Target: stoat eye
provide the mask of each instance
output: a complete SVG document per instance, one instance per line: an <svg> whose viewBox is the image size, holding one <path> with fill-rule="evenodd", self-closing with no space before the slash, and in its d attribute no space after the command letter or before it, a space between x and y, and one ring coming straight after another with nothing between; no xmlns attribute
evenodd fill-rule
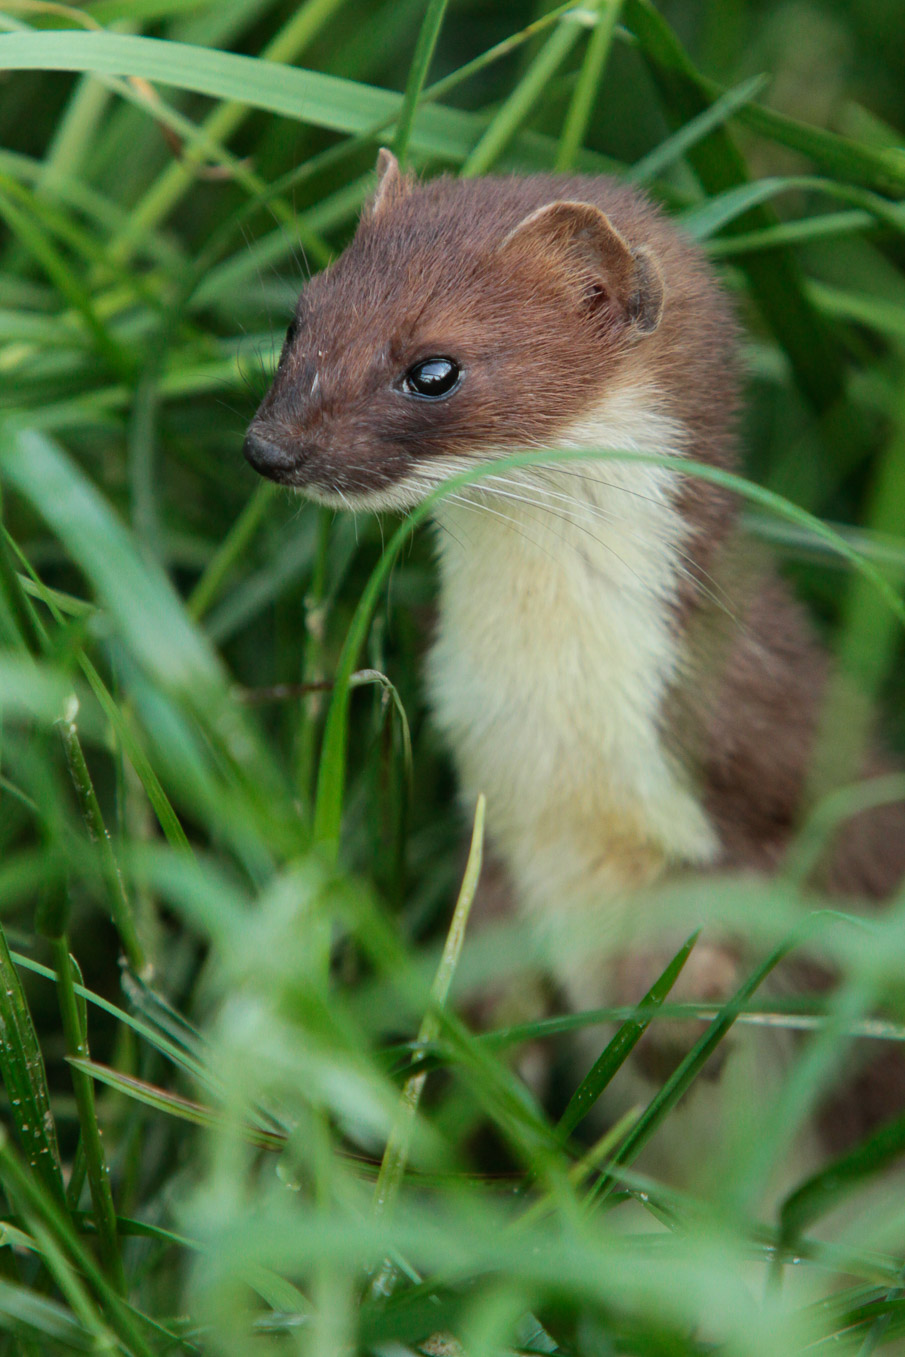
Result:
<svg viewBox="0 0 905 1357"><path fill-rule="evenodd" d="M461 372L458 364L450 358L441 356L427 358L412 366L406 373L402 381L402 389L407 394L424 399L437 400L449 395L459 384Z"/></svg>

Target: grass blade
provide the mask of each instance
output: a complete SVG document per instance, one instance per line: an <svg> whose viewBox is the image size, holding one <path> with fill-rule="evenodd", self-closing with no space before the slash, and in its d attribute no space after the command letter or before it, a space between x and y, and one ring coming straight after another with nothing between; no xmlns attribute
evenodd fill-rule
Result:
<svg viewBox="0 0 905 1357"><path fill-rule="evenodd" d="M840 238L865 232L877 226L877 219L873 214L856 209L820 215L786 222L762 230L735 234L731 237L711 239L706 247L713 258L729 257L759 250L770 250L777 245L804 245L827 238ZM810 294L814 300L813 289Z"/></svg>
<svg viewBox="0 0 905 1357"><path fill-rule="evenodd" d="M466 927L480 876L483 856L484 828L486 804L484 796L480 794L476 807L470 849L464 875L438 969L431 988L430 1006L421 1023L415 1050L435 1040L441 1031L438 1013L445 1005L464 941ZM409 1075L403 1087L396 1116L383 1156L374 1194L374 1209L378 1214L389 1210L398 1194L408 1160L414 1124L427 1075L427 1070ZM395 1269L388 1259L382 1265L369 1288L371 1298L390 1295Z"/></svg>
<svg viewBox="0 0 905 1357"><path fill-rule="evenodd" d="M200 620L208 611L220 593L229 575L250 543L262 521L267 510L276 494L276 486L271 482L263 482L256 490L211 559L188 599L187 610L193 619Z"/></svg>
<svg viewBox="0 0 905 1357"><path fill-rule="evenodd" d="M791 1247L801 1233L840 1202L865 1180L879 1173L899 1159L905 1151L905 1115L886 1123L849 1153L840 1157L802 1184L786 1198L780 1209L781 1238L785 1246Z"/></svg>
<svg viewBox="0 0 905 1357"><path fill-rule="evenodd" d="M60 720L59 728L71 777L89 838L99 849L112 917L128 966L140 975L150 971L151 965L139 936L133 906L128 896L110 836L103 818L79 738L74 716L77 710L77 700L73 698L68 710Z"/></svg>
<svg viewBox="0 0 905 1357"><path fill-rule="evenodd" d="M723 93L707 108L687 121L674 133L652 150L629 167L625 176L629 181L642 184L649 183L680 158L688 153L692 147L718 127L722 126L742 107L751 102L769 81L766 76L758 75Z"/></svg>
<svg viewBox="0 0 905 1357"><path fill-rule="evenodd" d="M21 1212L31 1231L26 1245L42 1262L48 1274L57 1285L75 1318L92 1337L91 1349L97 1351L109 1350L114 1346L115 1340L80 1276L47 1226L26 1204ZM4 1184L8 1196L13 1206L17 1205L15 1194Z"/></svg>
<svg viewBox="0 0 905 1357"><path fill-rule="evenodd" d="M731 189L710 199L705 203L683 213L680 219L684 229L698 240L707 239L754 207L788 191L812 191L855 205L881 223L899 232L905 232L905 207L862 189L810 176L798 176L786 178L769 178Z"/></svg>
<svg viewBox="0 0 905 1357"><path fill-rule="evenodd" d="M622 5L622 0L596 0L596 21L586 51L574 93L568 109L557 153L555 168L559 171L572 170L583 143L597 97Z"/></svg>
<svg viewBox="0 0 905 1357"><path fill-rule="evenodd" d="M708 1059L728 1033L744 1005L780 961L787 955L793 944L789 943L777 949L755 970L730 999L639 1117L613 1158L613 1165L627 1165L631 1163L698 1075ZM591 1195L592 1200L607 1197L612 1191L616 1182L611 1175L603 1175Z"/></svg>
<svg viewBox="0 0 905 1357"><path fill-rule="evenodd" d="M82 1322L89 1324L101 1340L100 1347L110 1347L105 1325L100 1323L82 1284L72 1268L72 1263L83 1274L103 1306L107 1323L120 1338L127 1352L137 1357L155 1357L143 1337L129 1308L111 1286L59 1208L40 1183L24 1169L0 1126L0 1177L7 1192L31 1224L31 1231L38 1242L45 1241L42 1251L49 1262L56 1260L57 1278ZM71 1284L66 1286L67 1274Z"/></svg>
<svg viewBox="0 0 905 1357"><path fill-rule="evenodd" d="M112 1197L109 1175L98 1122L92 1081L77 1068L73 1068L72 1078L78 1111L85 1160L95 1219L104 1263L114 1288L119 1295L125 1295L126 1283L116 1229L116 1214ZM74 987L73 970L76 964L70 955L67 936L63 935L50 939L57 977L57 989L68 1056L83 1059L89 1058L87 1038Z"/></svg>
<svg viewBox="0 0 905 1357"><path fill-rule="evenodd" d="M184 158L168 166L134 209L129 227L111 246L112 254L120 256L150 228L160 223L172 210L193 182L194 168L199 158L197 152L190 151ZM345 0L304 0L254 62L265 73L280 63L294 61L341 7ZM199 132L204 143L224 144L246 118L248 110L240 95L230 95L225 89L220 97L228 100L207 118ZM211 54L210 49L196 48L199 54ZM178 45L170 41L166 46L172 49Z"/></svg>
<svg viewBox="0 0 905 1357"><path fill-rule="evenodd" d="M138 556L127 532L95 488L82 475L58 445L44 435L7 422L0 459L0 468L10 482L33 502L90 575L107 607L123 630L126 641L138 660L168 688L197 689L202 698L221 683L219 664L203 642L199 632L189 625L177 596L164 575Z"/></svg>
<svg viewBox="0 0 905 1357"><path fill-rule="evenodd" d="M232 1123L209 1107L83 1057L69 1056L66 1061L72 1068L109 1087L121 1094L155 1110L198 1126L213 1127L232 1126ZM284 1151L287 1141L287 1134L248 1126L241 1132L249 1144L273 1151Z"/></svg>
<svg viewBox="0 0 905 1357"><path fill-rule="evenodd" d="M817 736L808 771L808 796L835 789L858 776L871 737L875 705L892 668L901 639L899 626L864 578L856 575L849 583L842 610L840 634L835 647L838 667L823 697ZM905 523L905 403L900 396L894 429L882 455L877 460L865 514L866 525L880 538L898 538L905 545L902 528ZM895 575L889 575L890 587L895 588Z"/></svg>
<svg viewBox="0 0 905 1357"><path fill-rule="evenodd" d="M699 935L698 930L687 941L640 1001L638 1007L646 1011L642 1017L633 1016L624 1022L572 1096L557 1126L557 1131L567 1138L588 1113L642 1036L675 983L684 966Z"/></svg>
<svg viewBox="0 0 905 1357"><path fill-rule="evenodd" d="M73 986L74 992L82 999L96 1006L140 1036L153 1048L165 1056L178 1068L183 1070L188 1076L209 1087L213 1087L222 1096L222 1091L202 1065L177 1045L170 1041L156 1029L77 982ZM12 952L12 956L17 965L53 982L58 980L54 971L38 962L17 952Z"/></svg>
<svg viewBox="0 0 905 1357"><path fill-rule="evenodd" d="M43 1058L23 989L3 932L0 927L0 1073L9 1098L11 1116L28 1165L57 1203L62 1206L64 1199L60 1158L55 1124L52 1112Z"/></svg>
<svg viewBox="0 0 905 1357"><path fill-rule="evenodd" d="M841 178L898 197L905 195L905 152L899 147L882 147L852 140L793 118L765 106L751 102L738 110L738 118L741 123L764 137L799 153ZM701 76L703 88L716 97L721 87Z"/></svg>
<svg viewBox="0 0 905 1357"><path fill-rule="evenodd" d="M392 148L402 166L405 162L416 113L448 5L448 0L429 0L425 17L421 26L404 94Z"/></svg>
<svg viewBox="0 0 905 1357"><path fill-rule="evenodd" d="M746 256L742 263L759 307L788 355L801 390L818 413L838 412L844 400L844 368L837 342L806 296L799 268L790 252L777 248L767 259L758 255ZM712 97L675 36L649 0L626 0L624 12L627 24L637 38L671 119L680 125L711 107ZM707 137L689 150L688 159L709 194L719 193L750 180L746 164L724 127L715 127ZM777 218L763 203L740 220L740 229L748 230L775 225ZM853 432L841 427L829 430L830 437Z"/></svg>
<svg viewBox="0 0 905 1357"><path fill-rule="evenodd" d="M462 178L472 177L486 173L494 164L543 96L550 80L576 43L581 33L578 23L564 21L553 32L531 63L521 80L515 87L491 121L478 143L467 157L461 169Z"/></svg>
<svg viewBox="0 0 905 1357"><path fill-rule="evenodd" d="M403 97L394 92L313 71L308 71L254 58L149 38L109 33L49 32L11 33L0 38L0 70L59 70L134 77L248 105L332 131L374 135L374 129L394 124L398 117ZM428 102L419 111L412 130L411 144L422 154L454 161L465 160L480 139L485 127L484 117ZM528 163L551 162L555 144L548 138L528 138L518 144ZM564 24L569 41L560 37L553 52L570 47L580 32L580 24ZM535 74L530 104L543 93L543 86ZM601 157L587 155L581 162L590 166L607 164ZM514 136L522 119L519 114L503 142Z"/></svg>
<svg viewBox="0 0 905 1357"><path fill-rule="evenodd" d="M445 1007L450 986L460 957L469 916L480 876L483 857L484 827L486 803L482 794L477 801L468 860L439 965L431 989L429 1010L423 1018L416 1042L416 1051L437 1039L441 1025L436 1011ZM396 1193L404 1171L411 1128L427 1074L413 1074L406 1081L400 1102L400 1121L394 1129L383 1158L375 1195L375 1209L381 1211L387 1209Z"/></svg>
<svg viewBox="0 0 905 1357"><path fill-rule="evenodd" d="M106 359L114 373L128 381L132 366L97 313L92 297L35 218L14 201L8 192L0 185L0 212L12 232L31 254L61 295L82 317L95 342L98 352Z"/></svg>
<svg viewBox="0 0 905 1357"><path fill-rule="evenodd" d="M23 1325L45 1339L62 1343L67 1347L82 1351L95 1351L97 1332L93 1332L75 1317L69 1309L29 1288L0 1279L0 1315L9 1327Z"/></svg>
<svg viewBox="0 0 905 1357"><path fill-rule="evenodd" d="M898 341L905 340L905 314L900 303L881 296L853 292L847 289L823 283L815 282L809 286L809 292L816 305L826 314L832 317L874 330L879 334Z"/></svg>
<svg viewBox="0 0 905 1357"><path fill-rule="evenodd" d="M127 755L139 780L143 786L163 832L169 843L175 848L189 849L188 839L126 713L113 698L97 670L84 651L80 649L78 656L79 664L91 689ZM16 554L28 574L30 588L24 580L23 587L43 601L59 626L63 624L62 613L64 605L75 611L93 611L92 606L77 600L63 600L59 594L45 586L22 551L9 535L5 533L5 541Z"/></svg>

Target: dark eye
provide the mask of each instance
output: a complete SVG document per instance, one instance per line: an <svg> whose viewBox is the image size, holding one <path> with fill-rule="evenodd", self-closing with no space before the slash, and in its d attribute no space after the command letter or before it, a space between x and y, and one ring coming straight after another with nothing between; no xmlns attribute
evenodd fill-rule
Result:
<svg viewBox="0 0 905 1357"><path fill-rule="evenodd" d="M452 359L445 357L430 357L412 366L405 375L402 382L402 389L408 394L422 398L436 400L449 395L458 385L461 374L458 364Z"/></svg>
<svg viewBox="0 0 905 1357"><path fill-rule="evenodd" d="M291 346L294 341L298 336L300 328L300 324L297 316L294 316L287 329L284 342L284 345Z"/></svg>

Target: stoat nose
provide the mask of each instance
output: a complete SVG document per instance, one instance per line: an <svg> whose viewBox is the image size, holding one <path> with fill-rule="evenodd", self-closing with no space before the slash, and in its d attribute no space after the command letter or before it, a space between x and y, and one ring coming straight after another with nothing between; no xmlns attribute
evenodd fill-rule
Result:
<svg viewBox="0 0 905 1357"><path fill-rule="evenodd" d="M284 481L290 476L296 465L296 460L290 451L267 438L251 427L246 436L243 447L244 455L253 468L261 474L275 481Z"/></svg>

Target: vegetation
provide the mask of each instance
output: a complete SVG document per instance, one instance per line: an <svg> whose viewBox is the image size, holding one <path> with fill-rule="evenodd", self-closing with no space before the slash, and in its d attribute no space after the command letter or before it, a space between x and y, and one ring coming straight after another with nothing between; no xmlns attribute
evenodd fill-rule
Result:
<svg viewBox="0 0 905 1357"><path fill-rule="evenodd" d="M482 1036L460 1016L490 975L530 994L543 964L513 921L462 937L481 855L480 813L468 869L450 771L424 718L418 671L434 583L427 531L323 514L256 483L239 450L303 277L342 250L371 185L376 146L388 142L422 174L566 166L619 172L647 186L717 258L745 321L749 381L750 521L783 555L860 692L885 704L893 740L905 745L901 632L905 562L905 205L905 45L898 7L861 0L815 6L778 0L602 0L534 7L502 0L98 0L82 5L5 0L0 18L0 456L4 524L0 550L0 1071L5 1089L0 1155L0 1351L8 1353L408 1354L445 1332L476 1357L511 1351L573 1354L864 1354L905 1350L905 1204L887 1174L905 1144L905 1120L886 1127L846 1160L804 1180L792 1161L793 1139L854 1047L905 1041L905 898L870 922L828 909L802 886L814 848L863 797L902 795L902 778L827 798L776 882L704 881L649 905L700 927L719 916L748 936L758 967L656 1097L595 1142L584 1116L646 1023L684 1016L667 995L681 956L634 1012L546 1017L524 1004L517 1023ZM684 1193L638 1170L642 1147L670 1134L675 1104L722 1039L743 1029L759 1042L778 1027L802 1029L787 1076L759 1107L742 1097ZM757 989L779 950L795 945L835 961L841 984L824 1002L765 1008ZM542 1106L510 1058L528 1038L557 1053L557 1080ZM582 1084L565 1032L582 1025L605 1053Z"/></svg>

